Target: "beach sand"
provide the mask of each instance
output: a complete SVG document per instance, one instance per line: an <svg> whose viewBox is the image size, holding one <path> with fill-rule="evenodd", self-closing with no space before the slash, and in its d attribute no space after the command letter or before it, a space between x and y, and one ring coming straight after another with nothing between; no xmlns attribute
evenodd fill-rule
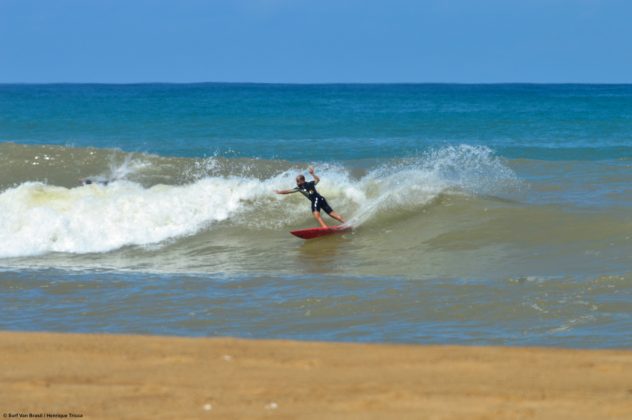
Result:
<svg viewBox="0 0 632 420"><path fill-rule="evenodd" d="M77 414L87 418L188 418L278 418L282 419L463 418L632 418L632 351L576 350L521 348L351 344L164 337L0 332L0 411L4 414Z"/></svg>

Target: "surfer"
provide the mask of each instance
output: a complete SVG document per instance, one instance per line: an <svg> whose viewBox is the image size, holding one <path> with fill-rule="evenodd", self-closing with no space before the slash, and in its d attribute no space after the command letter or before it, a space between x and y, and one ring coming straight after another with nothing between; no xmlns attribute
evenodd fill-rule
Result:
<svg viewBox="0 0 632 420"><path fill-rule="evenodd" d="M315 185L320 182L320 178L316 175L313 167L309 167L309 172L312 176L314 180L309 182L306 182L305 176L301 174L296 177L297 186L295 188L287 190L276 190L275 193L280 194L289 194L299 192L311 201L311 210L314 217L323 228L328 227L321 217L320 212L321 209L325 211L329 216L342 223L345 223L343 217L334 211L329 205L324 197L317 192Z"/></svg>

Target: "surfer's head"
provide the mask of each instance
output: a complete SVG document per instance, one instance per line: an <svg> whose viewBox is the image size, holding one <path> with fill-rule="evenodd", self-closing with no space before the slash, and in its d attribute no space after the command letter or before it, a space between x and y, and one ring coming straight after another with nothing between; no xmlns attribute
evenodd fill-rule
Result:
<svg viewBox="0 0 632 420"><path fill-rule="evenodd" d="M296 178L296 182L299 187L305 183L305 176L303 175L298 175Z"/></svg>

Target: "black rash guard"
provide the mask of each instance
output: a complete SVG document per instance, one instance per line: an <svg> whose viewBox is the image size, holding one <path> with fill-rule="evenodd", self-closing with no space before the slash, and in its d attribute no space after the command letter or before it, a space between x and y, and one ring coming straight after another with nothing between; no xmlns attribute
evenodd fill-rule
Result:
<svg viewBox="0 0 632 420"><path fill-rule="evenodd" d="M328 214L332 212L333 210L328 204L325 198L318 193L315 187L316 181L304 182L300 187L298 186L293 189L294 192L300 192L307 198L311 201L311 208L312 212L317 211L323 210Z"/></svg>

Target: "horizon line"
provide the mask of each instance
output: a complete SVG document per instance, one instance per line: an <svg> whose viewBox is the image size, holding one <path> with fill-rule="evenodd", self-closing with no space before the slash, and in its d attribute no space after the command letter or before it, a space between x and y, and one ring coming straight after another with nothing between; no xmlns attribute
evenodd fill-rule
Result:
<svg viewBox="0 0 632 420"><path fill-rule="evenodd" d="M3 85L209 85L213 84L220 85L281 85L300 86L345 85L632 85L632 82L526 82L522 81L510 82L263 82L241 81L140 81L118 82L102 82L94 81L70 82L66 81L62 82L4 82L0 81L0 86Z"/></svg>

